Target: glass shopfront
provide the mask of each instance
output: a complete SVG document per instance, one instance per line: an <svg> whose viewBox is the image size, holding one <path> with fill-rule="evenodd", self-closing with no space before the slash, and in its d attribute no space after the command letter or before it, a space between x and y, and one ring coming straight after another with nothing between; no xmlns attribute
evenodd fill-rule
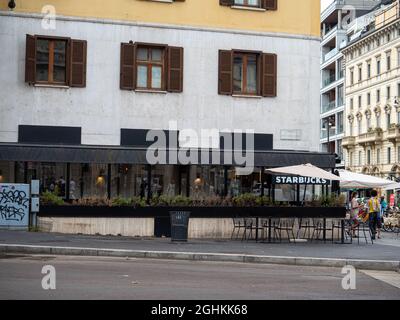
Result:
<svg viewBox="0 0 400 320"><path fill-rule="evenodd" d="M0 161L0 183L5 183L9 182L14 181L14 173L15 175L14 167L14 163L10 162L8 162Z"/></svg>
<svg viewBox="0 0 400 320"><path fill-rule="evenodd" d="M147 192L149 184L148 181L148 166L144 165L118 164L116 165L111 165L111 186L110 190L112 198L118 197L125 198L131 198L135 196L139 196L143 198L147 196Z"/></svg>
<svg viewBox="0 0 400 320"><path fill-rule="evenodd" d="M264 189L263 194L267 195L266 181L267 177L266 173L260 168L256 168L250 175L241 175L236 168L228 169L228 195L233 197L242 194L249 194L262 195L262 189L261 185L264 184Z"/></svg>
<svg viewBox="0 0 400 320"><path fill-rule="evenodd" d="M192 165L188 166L172 165L158 165L154 166L126 164L95 164L39 162L11 162L1 161L0 166L0 183L29 183L31 179L40 179L40 193L48 191L68 200L75 200L83 198L131 198L135 196L144 198L163 195L170 197L180 195L198 199L216 196L228 196L233 197L242 194L249 194L271 196L276 202L289 202L302 201L304 197L305 186L299 186L292 184L279 184L273 185L269 182L267 173L261 168L257 168L249 175L241 175L240 170L233 167ZM324 191L320 185L308 185L305 194L305 200L309 201L316 195L320 194Z"/></svg>
<svg viewBox="0 0 400 320"><path fill-rule="evenodd" d="M190 197L197 198L203 198L213 196L222 196L224 193L224 171L223 167L217 166L190 166L189 181L190 185L189 192Z"/></svg>

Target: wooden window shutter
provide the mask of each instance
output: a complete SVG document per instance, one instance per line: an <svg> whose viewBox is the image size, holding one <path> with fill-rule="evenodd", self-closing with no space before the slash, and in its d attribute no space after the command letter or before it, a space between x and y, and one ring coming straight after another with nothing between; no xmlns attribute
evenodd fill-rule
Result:
<svg viewBox="0 0 400 320"><path fill-rule="evenodd" d="M262 61L262 95L265 97L276 97L277 95L277 54L270 54L264 53Z"/></svg>
<svg viewBox="0 0 400 320"><path fill-rule="evenodd" d="M36 77L36 40L35 36L30 35L26 35L26 49L25 70L25 82L30 83L35 83Z"/></svg>
<svg viewBox="0 0 400 320"><path fill-rule="evenodd" d="M220 0L219 3L220 1L220 5L225 6L230 6L234 5L234 0Z"/></svg>
<svg viewBox="0 0 400 320"><path fill-rule="evenodd" d="M69 67L70 71L69 78L69 85L72 87L82 87L80 88L86 87L86 79L87 57L87 42L83 40L79 40L71 39L70 42L70 58Z"/></svg>
<svg viewBox="0 0 400 320"><path fill-rule="evenodd" d="M218 93L224 95L231 95L232 93L232 71L233 67L232 63L232 51L224 50L220 50L219 53L219 59L218 82L219 80L218 87Z"/></svg>
<svg viewBox="0 0 400 320"><path fill-rule="evenodd" d="M267 10L277 10L277 1L279 0L261 0L263 1L262 5L263 3L263 8Z"/></svg>
<svg viewBox="0 0 400 320"><path fill-rule="evenodd" d="M120 64L121 62L120 79L120 89L125 90L134 90L136 87L136 75L135 64L136 44L131 43L121 43L121 59Z"/></svg>
<svg viewBox="0 0 400 320"><path fill-rule="evenodd" d="M167 66L168 70L167 81L167 91L172 92L183 92L183 53L184 51L182 47L168 47L168 57Z"/></svg>

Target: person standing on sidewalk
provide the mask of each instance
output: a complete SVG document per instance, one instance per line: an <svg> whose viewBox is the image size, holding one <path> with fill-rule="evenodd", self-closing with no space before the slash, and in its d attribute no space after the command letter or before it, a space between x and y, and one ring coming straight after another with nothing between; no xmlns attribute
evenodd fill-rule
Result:
<svg viewBox="0 0 400 320"><path fill-rule="evenodd" d="M380 199L380 210L378 218L377 227L377 233L378 239L381 239L381 232L382 226L384 222L383 218L387 208L387 203L384 196L383 195Z"/></svg>
<svg viewBox="0 0 400 320"><path fill-rule="evenodd" d="M351 225L352 236L353 238L356 237L356 230L359 224L358 219L359 212L360 206L358 202L357 196L357 192L353 192L351 198L350 208L351 210L350 216L352 227Z"/></svg>
<svg viewBox="0 0 400 320"><path fill-rule="evenodd" d="M378 218L380 214L380 204L378 198L378 194L376 190L371 191L371 197L368 201L369 222L369 226L372 234L372 240L375 240L377 231L378 219Z"/></svg>

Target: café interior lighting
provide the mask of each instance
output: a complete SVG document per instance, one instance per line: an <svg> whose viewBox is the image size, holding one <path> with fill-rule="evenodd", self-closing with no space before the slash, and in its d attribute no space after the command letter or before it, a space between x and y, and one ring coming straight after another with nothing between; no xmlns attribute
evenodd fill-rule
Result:
<svg viewBox="0 0 400 320"><path fill-rule="evenodd" d="M97 177L96 182L97 185L104 185L105 181L104 172L103 170L100 170L99 176Z"/></svg>
<svg viewBox="0 0 400 320"><path fill-rule="evenodd" d="M16 4L14 0L10 0L8 3L8 6L10 10L13 10L16 6Z"/></svg>

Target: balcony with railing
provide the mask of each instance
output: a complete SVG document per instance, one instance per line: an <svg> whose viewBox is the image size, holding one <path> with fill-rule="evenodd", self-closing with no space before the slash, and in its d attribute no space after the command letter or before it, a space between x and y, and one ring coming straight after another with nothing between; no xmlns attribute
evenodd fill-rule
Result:
<svg viewBox="0 0 400 320"><path fill-rule="evenodd" d="M361 134L357 137L356 142L361 145L373 145L377 144L382 143L383 137L383 135L382 130L376 129L363 134Z"/></svg>
<svg viewBox="0 0 400 320"><path fill-rule="evenodd" d="M328 86L336 81L336 77L333 73L333 75L331 75L323 81L323 88L327 87Z"/></svg>
<svg viewBox="0 0 400 320"><path fill-rule="evenodd" d="M323 62L325 62L332 58L333 57L339 52L337 48L335 48L333 49L326 54L324 55Z"/></svg>
<svg viewBox="0 0 400 320"><path fill-rule="evenodd" d="M321 108L321 112L322 114L330 111L336 108L336 104L335 101L332 101L324 104L322 104Z"/></svg>
<svg viewBox="0 0 400 320"><path fill-rule="evenodd" d="M327 38L333 34L338 30L338 26L337 24L335 25L326 25L325 34L324 33L322 29L321 32L322 38L323 40Z"/></svg>
<svg viewBox="0 0 400 320"><path fill-rule="evenodd" d="M387 135L387 139L391 142L393 143L400 142L400 127L397 125L392 125L388 130Z"/></svg>
<svg viewBox="0 0 400 320"><path fill-rule="evenodd" d="M349 137L344 137L342 141L342 144L343 148L351 148L355 146L356 144L356 138L353 136L347 136Z"/></svg>
<svg viewBox="0 0 400 320"><path fill-rule="evenodd" d="M328 138L328 134L326 129L322 129L321 132L321 139L326 139ZM329 131L329 136L330 138L336 135L336 129L331 128Z"/></svg>

